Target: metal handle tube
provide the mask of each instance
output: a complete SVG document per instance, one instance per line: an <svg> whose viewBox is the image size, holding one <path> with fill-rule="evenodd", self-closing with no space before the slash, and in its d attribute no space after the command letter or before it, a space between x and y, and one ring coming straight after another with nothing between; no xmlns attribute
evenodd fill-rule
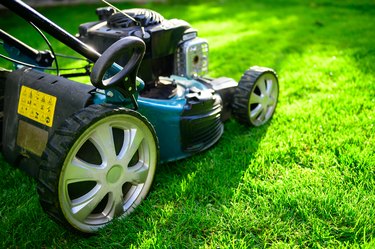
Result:
<svg viewBox="0 0 375 249"><path fill-rule="evenodd" d="M29 22L33 23L41 29L49 34L69 47L78 53L90 60L94 62L100 57L100 53L99 53L92 48L82 42L72 35L35 10L28 5L23 2L19 0L1 0L0 3L15 13L22 18Z"/></svg>
<svg viewBox="0 0 375 249"><path fill-rule="evenodd" d="M12 36L7 33L1 29L0 30L0 40L3 40L5 43L15 47L16 48L22 52L22 53L31 58L36 58L39 53L39 51L31 47Z"/></svg>

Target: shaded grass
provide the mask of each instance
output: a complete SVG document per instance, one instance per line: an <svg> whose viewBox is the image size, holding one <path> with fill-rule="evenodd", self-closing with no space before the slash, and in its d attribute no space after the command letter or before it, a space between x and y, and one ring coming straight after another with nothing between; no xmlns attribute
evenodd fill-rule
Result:
<svg viewBox="0 0 375 249"><path fill-rule="evenodd" d="M258 128L248 129L231 120L226 124L224 136L214 148L188 159L159 166L154 186L147 200L131 215L125 219L114 222L96 236L85 238L70 233L49 220L39 207L34 183L19 171L2 162L1 179L1 225L0 240L3 247L86 247L90 246L111 247L125 246L133 248L168 247L236 248L259 247L287 248L292 247L374 247L375 207L374 175L375 171L375 83L375 43L374 22L375 6L372 1L267 1L257 2L249 0L238 2L225 1L180 5L147 5L169 18L177 17L189 21L210 43L210 71L212 76L224 75L239 79L244 70L253 64L276 68L280 79L280 98L275 116L269 125ZM93 7L80 6L72 8L65 7L41 10L73 34L79 23L94 20ZM10 14L0 20L0 24L35 46L40 46L40 41L29 39L24 27ZM61 51L63 46L54 44ZM133 7L124 4L119 7Z"/></svg>

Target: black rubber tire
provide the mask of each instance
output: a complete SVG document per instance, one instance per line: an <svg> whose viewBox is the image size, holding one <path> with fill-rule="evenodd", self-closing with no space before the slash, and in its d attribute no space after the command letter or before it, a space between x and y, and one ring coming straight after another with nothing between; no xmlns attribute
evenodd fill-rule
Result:
<svg viewBox="0 0 375 249"><path fill-rule="evenodd" d="M154 158L155 164L153 164L153 172L151 176L147 174L147 181L140 191L148 193L154 177L156 165L158 161L159 153L158 141L154 129L147 119L135 111L106 104L104 105L92 105L81 110L71 116L57 129L48 142L47 147L43 155L38 177L38 183L37 187L40 203L43 209L53 220L71 230L85 234L94 233L99 229L108 224L112 218L108 216L109 221L104 224L97 224L92 226L78 225L70 220L60 196L67 196L68 190L63 194L59 186L60 182L68 170L66 164L72 163L68 159L73 155L75 159L79 153L71 152L80 146L79 150L83 149L85 141L79 145L81 139L87 131L103 120L108 120L108 118L119 118L113 115L128 115L142 122L150 132L146 130L145 134L152 134L152 138L147 137L147 141L154 141L156 154L150 157ZM129 213L138 205L141 200L136 199L137 203L132 204L121 216L125 216ZM91 150L89 150L87 156L92 156ZM125 167L129 166L131 159ZM113 216L117 213L115 209ZM69 189L67 184L66 189ZM73 201L67 197L73 203Z"/></svg>
<svg viewBox="0 0 375 249"><path fill-rule="evenodd" d="M3 128L4 110L4 100L5 88L5 84L7 77L7 75L11 72L7 70L0 68L0 151L2 147Z"/></svg>
<svg viewBox="0 0 375 249"><path fill-rule="evenodd" d="M278 76L273 69L263 67L255 66L247 70L243 75L240 80L235 92L232 107L234 117L241 123L250 126L260 126L268 122L272 117L276 108L279 92ZM256 108L261 109L258 117L252 117L252 112ZM268 84L272 89L260 90L259 85L264 81L264 86L266 89ZM251 100L254 96L262 100L257 103L253 104L254 100ZM267 91L271 92L266 94ZM271 83L267 82L271 81Z"/></svg>

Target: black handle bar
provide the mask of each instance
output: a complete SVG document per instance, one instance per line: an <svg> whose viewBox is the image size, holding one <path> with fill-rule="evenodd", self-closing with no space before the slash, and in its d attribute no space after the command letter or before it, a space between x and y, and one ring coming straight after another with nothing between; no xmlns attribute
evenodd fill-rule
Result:
<svg viewBox="0 0 375 249"><path fill-rule="evenodd" d="M82 42L74 36L70 34L66 31L38 12L23 2L19 0L1 0L1 4L8 8L22 18L29 22L31 22L64 44L80 54L93 62L94 62L100 57L100 53L96 51Z"/></svg>

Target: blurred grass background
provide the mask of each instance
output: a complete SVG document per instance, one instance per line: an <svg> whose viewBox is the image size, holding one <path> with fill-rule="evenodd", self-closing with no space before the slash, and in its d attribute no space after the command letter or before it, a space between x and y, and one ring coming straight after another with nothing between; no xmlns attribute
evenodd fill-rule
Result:
<svg viewBox="0 0 375 249"><path fill-rule="evenodd" d="M199 30L199 36L208 39L210 46L210 76L226 76L238 79L251 64L272 67L278 72L280 84L279 104L273 120L266 126L249 129L232 120L226 123L224 136L214 148L188 159L159 166L153 188L147 200L129 217L115 222L94 236L86 238L73 234L51 221L40 208L34 182L19 171L1 160L0 180L0 244L2 248L37 247L72 248L95 247L166 248L238 248L261 247L286 248L294 247L331 248L375 248L375 242L375 126L375 42L375 3L371 0L345 0L341 1L315 0L304 1L300 0L188 1L171 0L164 4L151 3L143 5L127 3L116 4L121 8L145 7L158 11L167 18L182 18ZM96 20L95 9L98 5L79 5L72 7L39 8L41 12L74 35L80 23ZM0 27L31 45L41 49L47 49L35 31L13 14L1 11ZM70 53L60 44L52 41L57 52Z"/></svg>

